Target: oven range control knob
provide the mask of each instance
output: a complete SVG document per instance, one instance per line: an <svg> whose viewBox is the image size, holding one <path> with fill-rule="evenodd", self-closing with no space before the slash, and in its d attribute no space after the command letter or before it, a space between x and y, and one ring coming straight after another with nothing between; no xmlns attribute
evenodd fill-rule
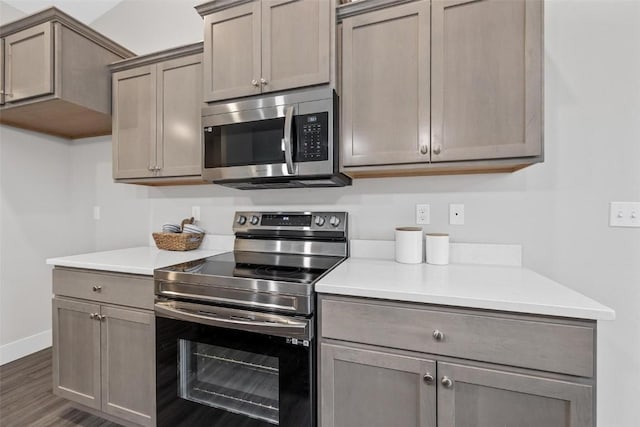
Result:
<svg viewBox="0 0 640 427"><path fill-rule="evenodd" d="M258 224L259 220L259 218L258 217L254 215L255 216L251 216L250 221L251 224L254 225Z"/></svg>
<svg viewBox="0 0 640 427"><path fill-rule="evenodd" d="M321 216L316 216L315 219L315 223L318 227L322 227L325 223L325 218Z"/></svg>
<svg viewBox="0 0 640 427"><path fill-rule="evenodd" d="M329 220L330 225L334 227L338 227L339 223L340 225L340 220L339 218L335 216L331 216Z"/></svg>
<svg viewBox="0 0 640 427"><path fill-rule="evenodd" d="M246 222L246 217L242 215L239 215L237 219L237 223L240 225L244 225Z"/></svg>

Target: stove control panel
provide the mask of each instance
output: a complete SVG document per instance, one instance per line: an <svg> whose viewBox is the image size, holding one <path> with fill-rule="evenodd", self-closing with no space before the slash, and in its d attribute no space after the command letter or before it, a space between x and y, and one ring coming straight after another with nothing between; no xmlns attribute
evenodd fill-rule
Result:
<svg viewBox="0 0 640 427"><path fill-rule="evenodd" d="M263 234L269 230L280 231L286 230L299 231L330 232L341 232L346 234L348 213L346 212L236 212L233 228L234 232L246 233L252 231L258 231Z"/></svg>

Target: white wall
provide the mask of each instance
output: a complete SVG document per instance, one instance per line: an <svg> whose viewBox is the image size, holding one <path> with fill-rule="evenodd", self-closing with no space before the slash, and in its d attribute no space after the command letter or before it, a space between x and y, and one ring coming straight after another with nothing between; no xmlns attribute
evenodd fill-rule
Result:
<svg viewBox="0 0 640 427"><path fill-rule="evenodd" d="M640 394L640 229L614 229L607 226L608 203L613 200L640 200L640 14L639 0L598 0L587 1L547 0L545 16L545 114L546 162L513 174L360 180L345 189L239 191L213 186L143 188L110 183L110 139L105 137L75 142L70 145L67 166L74 168L70 184L72 211L69 215L93 233L93 242L77 242L78 250L58 246L52 255L80 252L92 244L98 250L147 243L150 229L158 229L163 222L176 221L189 215L193 205L201 206L202 225L211 233L230 234L232 213L238 209L345 209L351 213L351 233L354 238L391 239L394 225L413 224L415 203L431 203L432 223L427 230L450 231L454 240L523 244L524 264L617 310L618 320L599 324L598 367L598 417L600 426L629 427L637 425L636 397ZM95 23L96 28L140 54L201 39L201 22L194 19L191 2L174 1L161 7L142 7L143 2L126 0ZM0 166L0 186L3 206L7 187L34 188L15 179L7 181L6 165L25 157L6 150L3 137ZM447 226L447 203L465 202L467 223L461 227ZM9 220L0 208L3 269ZM42 258L34 248L32 255L25 250L19 265L36 265ZM94 222L91 217L94 204L102 207L103 219ZM7 295L4 279L10 275L0 270L0 297ZM49 282L30 289L44 293L49 291ZM28 161L21 169L24 175L37 167ZM40 144L59 144L55 138L42 137ZM31 300L12 297L11 304L23 305ZM47 187L53 194L65 191ZM27 331L11 332L16 338ZM56 239L51 232L42 238ZM42 318L42 330L49 327ZM7 330L17 326L14 320ZM27 212L37 207L25 206Z"/></svg>

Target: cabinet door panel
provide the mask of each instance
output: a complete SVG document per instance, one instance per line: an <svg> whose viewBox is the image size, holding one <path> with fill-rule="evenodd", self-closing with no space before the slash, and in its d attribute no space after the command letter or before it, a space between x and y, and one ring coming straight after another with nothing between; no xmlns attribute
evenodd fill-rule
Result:
<svg viewBox="0 0 640 427"><path fill-rule="evenodd" d="M373 165L424 162L428 160L430 124L429 101L430 8L429 1L421 1L356 16L343 21L342 73L343 141L343 166Z"/></svg>
<svg viewBox="0 0 640 427"><path fill-rule="evenodd" d="M158 106L157 113L158 135L158 165L161 176L178 176L201 175L201 109L203 104L202 97L202 55L196 55L164 62L158 65Z"/></svg>
<svg viewBox="0 0 640 427"><path fill-rule="evenodd" d="M263 91L275 91L304 86L319 84L328 82L330 77L331 1L327 0L262 0L262 76L267 82L263 87Z"/></svg>
<svg viewBox="0 0 640 427"><path fill-rule="evenodd" d="M261 73L261 25L260 20L261 10L259 1L254 1L211 14L205 17L204 53L204 87L205 97L207 102L256 94L261 92L259 81ZM254 79L257 85L251 84Z"/></svg>
<svg viewBox="0 0 640 427"><path fill-rule="evenodd" d="M154 317L152 313L118 308L107 306L102 306L102 315L105 316L102 326L101 336L102 348L102 411L109 414L146 426L152 425L155 418L155 328Z"/></svg>
<svg viewBox="0 0 640 427"><path fill-rule="evenodd" d="M142 178L154 176L152 169L156 166L156 65L151 65L130 70L114 73L112 86L113 94L113 174L115 179L122 178Z"/></svg>
<svg viewBox="0 0 640 427"><path fill-rule="evenodd" d="M0 105L5 105L5 90L6 86L5 71L5 42L4 38L0 38Z"/></svg>
<svg viewBox="0 0 640 427"><path fill-rule="evenodd" d="M445 376L453 381L453 385L448 388L438 381L438 427L483 427L506 426L531 427L589 427L593 426L592 409L592 386L584 385L530 375L518 374L483 368L438 362L438 374L440 381Z"/></svg>
<svg viewBox="0 0 640 427"><path fill-rule="evenodd" d="M542 1L538 0L455 0L434 0L432 7L432 161L464 160L532 156L542 154Z"/></svg>
<svg viewBox="0 0 640 427"><path fill-rule="evenodd" d="M424 381L423 377L427 372L436 377L436 365L433 361L381 352L365 350L329 344L321 344L321 401L320 406L322 427L436 427L436 386Z"/></svg>
<svg viewBox="0 0 640 427"><path fill-rule="evenodd" d="M96 319L91 318L91 314L100 314L100 307L96 304L91 304L58 298L53 298L53 388L54 394L95 409L100 409L101 405L100 372L100 322Z"/></svg>
<svg viewBox="0 0 640 427"><path fill-rule="evenodd" d="M30 97L46 95L54 92L53 79L54 75L53 32L51 21L10 35L5 38L5 56L4 60L6 69L6 102L16 102Z"/></svg>

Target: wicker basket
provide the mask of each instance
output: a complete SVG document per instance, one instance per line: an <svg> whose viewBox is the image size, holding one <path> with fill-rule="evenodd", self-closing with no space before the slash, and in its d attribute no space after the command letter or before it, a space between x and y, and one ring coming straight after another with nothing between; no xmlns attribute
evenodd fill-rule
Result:
<svg viewBox="0 0 640 427"><path fill-rule="evenodd" d="M185 233L173 233L159 232L152 234L156 244L159 249L174 251L187 251L197 249L201 244L205 234Z"/></svg>
<svg viewBox="0 0 640 427"><path fill-rule="evenodd" d="M201 244L204 238L205 234L189 233L180 233L156 232L152 233L156 246L160 249L174 251L187 251L197 249ZM192 224L193 222L193 218L182 220L181 226L184 227L185 223Z"/></svg>

